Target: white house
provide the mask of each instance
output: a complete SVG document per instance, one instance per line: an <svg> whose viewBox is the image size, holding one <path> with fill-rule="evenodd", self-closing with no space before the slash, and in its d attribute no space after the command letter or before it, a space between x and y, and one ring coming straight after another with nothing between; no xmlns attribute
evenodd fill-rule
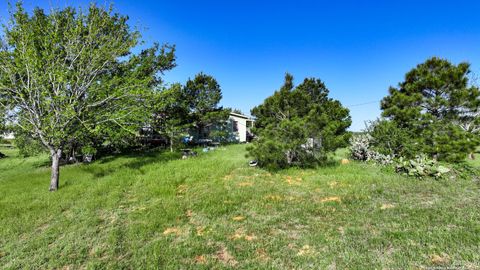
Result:
<svg viewBox="0 0 480 270"><path fill-rule="evenodd" d="M250 129L253 127L254 123L254 119L251 118L245 115L240 114L232 112L231 111L229 118L229 119L231 123L232 134L235 134L236 138L237 141L242 142L247 142L247 134L250 134Z"/></svg>
<svg viewBox="0 0 480 270"><path fill-rule="evenodd" d="M1 134L0 132L0 138L7 139L7 140L11 140L15 138L13 133L9 133Z"/></svg>

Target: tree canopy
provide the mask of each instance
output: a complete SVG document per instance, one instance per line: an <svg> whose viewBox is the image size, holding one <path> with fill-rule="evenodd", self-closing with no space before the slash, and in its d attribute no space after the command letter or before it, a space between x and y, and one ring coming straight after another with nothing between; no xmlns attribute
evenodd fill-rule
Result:
<svg viewBox="0 0 480 270"><path fill-rule="evenodd" d="M0 51L0 95L15 117L13 123L34 138L39 140L50 153L52 158L52 174L50 190L58 189L59 161L62 152L69 143L90 134L104 138L119 136L126 133L135 133L149 115L145 113L144 98L145 92L161 81L159 75L175 66L174 47L167 45L161 46L157 44L135 55L130 52L140 44L141 33L128 25L128 17L115 13L112 7L107 8L93 4L86 10L72 8L54 9L47 13L42 9L36 8L31 15L25 11L20 2L10 14L10 22L4 25Z"/></svg>
<svg viewBox="0 0 480 270"><path fill-rule="evenodd" d="M188 79L184 88L184 94L187 100L188 107L190 112L190 116L193 126L197 133L200 139L208 138L213 134L211 129L214 125L221 126L228 118L229 110L218 105L222 97L222 92L220 86L214 77L203 73L198 73L194 79Z"/></svg>
<svg viewBox="0 0 480 270"><path fill-rule="evenodd" d="M479 142L476 126L479 120L478 116L480 101L480 92L478 88L469 84L470 65L467 63L453 64L446 60L433 57L411 70L405 76L405 80L396 88L392 86L389 90L389 95L383 99L381 103L382 115L395 123L397 127L407 130L410 135L410 141L405 143L415 144L419 151L441 160L456 161L463 160L467 154L474 150Z"/></svg>
<svg viewBox="0 0 480 270"><path fill-rule="evenodd" d="M258 137L249 149L250 155L257 159L260 165L272 169L284 168L290 166L299 166L303 167L318 164L326 159L326 153L346 145L349 135L345 130L350 126L351 122L348 109L344 108L341 103L328 97L329 91L321 80L313 78L306 78L301 85L294 87L293 78L290 74L286 74L284 85L260 105L252 109L251 113L256 119L254 132Z"/></svg>
<svg viewBox="0 0 480 270"><path fill-rule="evenodd" d="M176 83L168 87L164 88L157 92L153 100L154 103L153 108L154 115L152 125L155 131L166 136L168 138L170 146L170 150L173 151L175 141L179 140L180 136L186 133L191 123L189 112L188 101L184 88L181 84Z"/></svg>

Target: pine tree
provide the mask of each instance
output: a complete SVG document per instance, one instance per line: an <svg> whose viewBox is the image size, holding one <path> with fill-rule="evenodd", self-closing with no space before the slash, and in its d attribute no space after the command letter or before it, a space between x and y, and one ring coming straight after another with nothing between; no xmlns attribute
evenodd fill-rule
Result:
<svg viewBox="0 0 480 270"><path fill-rule="evenodd" d="M455 65L444 59L433 57L410 71L405 76L405 80L399 84L398 88L391 87L388 96L383 99L381 103L382 115L395 122L398 127L409 131L412 136L411 141L418 146L420 151L440 160L455 161L462 161L466 155L475 149L479 142L478 135L462 127L468 121L475 123L478 119L478 112L480 101L480 92L478 88L470 85L468 77L470 70L470 66L467 62Z"/></svg>
<svg viewBox="0 0 480 270"><path fill-rule="evenodd" d="M198 73L193 80L189 78L183 90L188 105L191 123L198 135L199 139L206 139L211 137L211 128L215 126L220 126L226 122L230 110L225 109L219 105L222 95L220 86L214 77L202 73Z"/></svg>
<svg viewBox="0 0 480 270"><path fill-rule="evenodd" d="M254 132L258 137L248 150L251 156L258 160L259 165L272 169L278 169L293 166L305 167L317 164L325 160L327 153L345 145L349 135L345 130L350 126L351 122L348 109L344 108L339 102L328 97L329 91L321 80L312 78L306 80L295 88L293 84L293 77L286 73L284 85L271 96L266 99L264 103L252 109L252 114L256 119Z"/></svg>

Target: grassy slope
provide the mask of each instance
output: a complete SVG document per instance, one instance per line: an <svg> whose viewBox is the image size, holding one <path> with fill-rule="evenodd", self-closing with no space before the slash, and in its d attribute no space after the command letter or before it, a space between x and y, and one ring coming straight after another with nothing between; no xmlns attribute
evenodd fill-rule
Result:
<svg viewBox="0 0 480 270"><path fill-rule="evenodd" d="M341 269L408 268L445 264L452 265L458 264L474 269L480 268L480 182L466 179L450 180L416 180L399 176L372 165L353 163L310 170L293 169L274 174L246 165L244 145L235 145L187 160L181 160L169 153L107 158L88 165L77 165L61 167L61 189L54 193L48 193L49 169L45 165L46 157L23 159L12 157L0 160L0 268L166 268L171 269L186 268L321 269L329 267ZM16 153L11 150L3 151L11 156Z"/></svg>

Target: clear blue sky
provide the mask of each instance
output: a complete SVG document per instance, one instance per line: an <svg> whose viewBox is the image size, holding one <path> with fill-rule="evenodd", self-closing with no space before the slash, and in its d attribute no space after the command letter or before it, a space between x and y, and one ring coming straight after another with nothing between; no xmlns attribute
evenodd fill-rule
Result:
<svg viewBox="0 0 480 270"><path fill-rule="evenodd" d="M118 12L131 16L131 25L142 26L145 40L149 44L154 41L173 43L177 46L178 67L166 74L166 82L183 82L201 71L214 76L219 82L223 91L222 105L237 108L248 113L251 108L259 104L281 86L285 72L292 72L298 84L306 77L318 77L325 82L332 96L350 108L353 121L351 130L361 130L364 126L364 121L376 119L380 114L378 102L360 106L350 106L379 100L387 94L388 87L401 81L407 71L430 56L444 57L456 63L463 61L471 62L474 73L480 74L480 1L310 1L198 1L118 1L113 1ZM75 5L89 1L53 0L36 1L24 0L27 7L38 5L42 7ZM5 1L1 7L1 16L5 18L7 5ZM111 1L96 1L101 4Z"/></svg>

